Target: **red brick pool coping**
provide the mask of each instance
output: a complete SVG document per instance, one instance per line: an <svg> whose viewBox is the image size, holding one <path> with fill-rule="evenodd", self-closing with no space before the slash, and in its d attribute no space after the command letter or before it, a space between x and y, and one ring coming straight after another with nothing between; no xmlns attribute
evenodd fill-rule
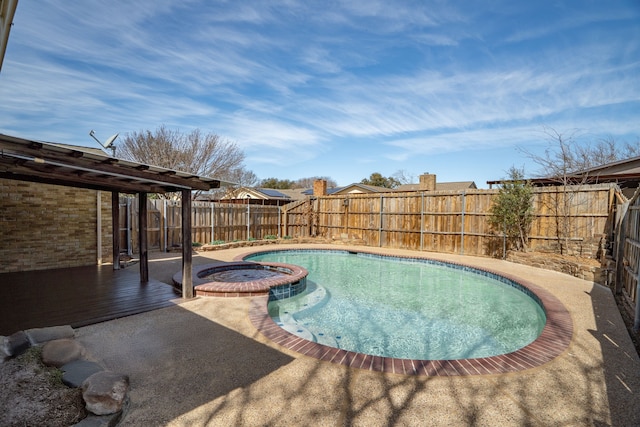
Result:
<svg viewBox="0 0 640 427"><path fill-rule="evenodd" d="M235 261L212 263L194 267L193 281L195 294L197 296L234 297L242 297L268 295L270 288L297 282L303 279L308 275L308 271L302 267L284 263ZM259 269L255 266L270 267L282 273L281 275L246 281L241 276L241 271L249 269ZM219 271L224 271L232 275L237 272L238 277L236 281L225 282L221 281L214 281L199 276L212 274ZM182 273L178 272L173 277L174 285L181 287Z"/></svg>
<svg viewBox="0 0 640 427"><path fill-rule="evenodd" d="M286 348L316 359L356 368L395 374L433 376L452 376L498 374L522 371L543 365L551 361L565 351L571 342L573 331L573 324L569 313L561 302L549 292L533 283L511 275L460 263L436 260L428 257L415 256L393 255L392 258L420 259L431 260L459 266L463 266L497 275L513 281L528 289L535 294L543 305L547 321L540 336L532 343L516 351L502 355L480 358L452 360L425 360L401 359L363 354L327 346L301 338L279 327L269 315L267 307L268 295L252 299L249 316L252 323L265 337ZM251 254L264 251L255 251L237 256L236 260L243 259ZM386 255L359 249L357 252L381 256Z"/></svg>

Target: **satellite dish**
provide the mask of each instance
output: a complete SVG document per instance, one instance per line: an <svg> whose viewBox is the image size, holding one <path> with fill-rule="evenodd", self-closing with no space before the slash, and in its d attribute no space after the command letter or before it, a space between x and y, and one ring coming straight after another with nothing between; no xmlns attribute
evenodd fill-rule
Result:
<svg viewBox="0 0 640 427"><path fill-rule="evenodd" d="M108 148L111 147L115 140L119 135L119 133L116 133L116 134L108 138L104 144L104 148Z"/></svg>
<svg viewBox="0 0 640 427"><path fill-rule="evenodd" d="M116 138L118 137L119 133L117 133L108 138L106 142L103 144L95 135L94 129L89 132L89 135L101 145L105 150L109 148L111 148L114 158L115 156L116 146L113 145Z"/></svg>

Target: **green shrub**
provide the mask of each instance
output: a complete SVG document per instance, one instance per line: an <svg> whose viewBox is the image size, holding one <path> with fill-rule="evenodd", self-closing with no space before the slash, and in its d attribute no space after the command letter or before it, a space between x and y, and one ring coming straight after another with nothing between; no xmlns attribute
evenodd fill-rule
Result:
<svg viewBox="0 0 640 427"><path fill-rule="evenodd" d="M285 239L292 239L292 236L286 235L282 238Z"/></svg>
<svg viewBox="0 0 640 427"><path fill-rule="evenodd" d="M277 239L277 236L275 235L267 235L263 238L266 240L273 240Z"/></svg>
<svg viewBox="0 0 640 427"><path fill-rule="evenodd" d="M220 245L225 243L225 241L223 240L215 240L209 243L212 245Z"/></svg>
<svg viewBox="0 0 640 427"><path fill-rule="evenodd" d="M201 247L202 245L202 243L196 242L192 242L192 247Z"/></svg>

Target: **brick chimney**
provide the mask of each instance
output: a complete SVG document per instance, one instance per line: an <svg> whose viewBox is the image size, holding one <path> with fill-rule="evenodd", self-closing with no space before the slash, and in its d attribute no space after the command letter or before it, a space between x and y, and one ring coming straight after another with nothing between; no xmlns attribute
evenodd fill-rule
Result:
<svg viewBox="0 0 640 427"><path fill-rule="evenodd" d="M313 195L316 196L326 196L327 194L327 181L325 180L319 179L314 181L313 188Z"/></svg>
<svg viewBox="0 0 640 427"><path fill-rule="evenodd" d="M436 187L436 175L434 174L425 173L419 176L419 189L423 191L435 191Z"/></svg>

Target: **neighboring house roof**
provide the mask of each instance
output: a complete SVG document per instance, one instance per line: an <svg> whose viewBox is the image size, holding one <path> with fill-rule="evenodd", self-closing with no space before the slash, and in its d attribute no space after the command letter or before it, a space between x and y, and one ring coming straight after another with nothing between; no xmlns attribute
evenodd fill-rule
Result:
<svg viewBox="0 0 640 427"><path fill-rule="evenodd" d="M628 175L632 174L640 176L640 156L639 156L613 162L579 171L573 174L576 175L602 176L623 175Z"/></svg>
<svg viewBox="0 0 640 427"><path fill-rule="evenodd" d="M616 183L623 187L636 187L640 182L640 156L613 162L571 173L567 177L568 181L580 184L612 183ZM561 180L556 177L541 177L528 180L534 185L542 186L547 185L557 185L562 184ZM505 180L498 180L496 181L487 181L488 185L499 184Z"/></svg>
<svg viewBox="0 0 640 427"><path fill-rule="evenodd" d="M435 191L456 191L470 189L478 189L474 181L461 181L459 182L440 182L436 183ZM394 191L402 192L417 191L422 191L419 184L404 184L395 188Z"/></svg>
<svg viewBox="0 0 640 427"><path fill-rule="evenodd" d="M279 189L253 188L242 187L229 192L220 200L227 200L246 199L247 195L254 199L277 200L288 199L292 201L300 200L313 195L313 189ZM393 189L384 187L355 183L345 186L328 188L326 191L328 195L366 194L379 193L418 191L423 191L418 184L406 184ZM477 188L473 181L466 181L462 182L436 183L436 191L454 191Z"/></svg>
<svg viewBox="0 0 640 427"><path fill-rule="evenodd" d="M354 183L347 186L339 187L333 187L327 189L327 195L333 195L356 194L367 194L374 193L389 192L393 191L393 189L377 186L367 185L358 183ZM313 189L308 189L304 191L304 195L313 195Z"/></svg>
<svg viewBox="0 0 640 427"><path fill-rule="evenodd" d="M252 199L265 200L293 201L303 199L304 196L301 189L297 190L283 190L272 188L263 188L241 187L232 189L222 196L219 200L244 200L248 197Z"/></svg>
<svg viewBox="0 0 640 427"><path fill-rule="evenodd" d="M293 200L301 200L307 197L307 194L305 194L306 189L299 188L297 189L281 189L277 190L277 191L286 195Z"/></svg>
<svg viewBox="0 0 640 427"><path fill-rule="evenodd" d="M255 191L263 195L267 198L285 199L289 199L291 198L287 195L278 190L274 189L262 188L256 188Z"/></svg>

